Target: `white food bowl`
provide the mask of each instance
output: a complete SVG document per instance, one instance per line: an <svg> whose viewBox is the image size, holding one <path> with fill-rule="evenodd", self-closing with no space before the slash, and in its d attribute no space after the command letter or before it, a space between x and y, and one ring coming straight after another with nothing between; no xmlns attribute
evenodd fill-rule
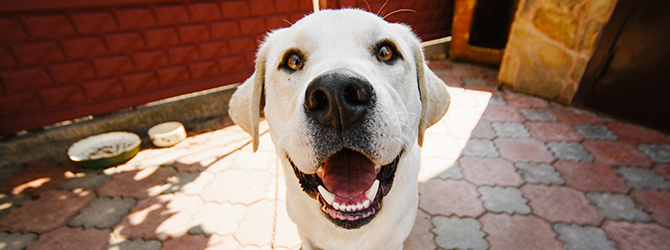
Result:
<svg viewBox="0 0 670 250"><path fill-rule="evenodd" d="M69 158L74 162L82 166L95 168L100 167L105 167L119 164L124 162L135 156L139 152L141 141L139 136L133 133L127 132L109 132L88 137L78 141L71 145L68 149Z"/></svg>
<svg viewBox="0 0 670 250"><path fill-rule="evenodd" d="M148 130L149 137L151 138L153 144L158 147L169 147L174 145L178 143L186 138L186 133L183 125L180 122L172 121L159 124L152 127Z"/></svg>

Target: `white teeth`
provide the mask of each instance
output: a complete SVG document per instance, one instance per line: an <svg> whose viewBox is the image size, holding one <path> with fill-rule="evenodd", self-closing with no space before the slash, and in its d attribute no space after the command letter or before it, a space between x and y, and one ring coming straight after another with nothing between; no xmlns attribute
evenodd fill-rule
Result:
<svg viewBox="0 0 670 250"><path fill-rule="evenodd" d="M366 200L362 205L363 205L363 209L367 209L370 205L371 201L370 200Z"/></svg>
<svg viewBox="0 0 670 250"><path fill-rule="evenodd" d="M374 167L375 171L377 171L381 169L381 165L377 165Z"/></svg>
<svg viewBox="0 0 670 250"><path fill-rule="evenodd" d="M365 193L366 197L371 201L373 201L375 198L378 191L379 185L379 180L375 180L373 184Z"/></svg>
<svg viewBox="0 0 670 250"><path fill-rule="evenodd" d="M336 207L332 204L337 204L333 202L335 198L335 195L326 190L323 186L319 185L317 188L319 192L324 199L327 203Z"/></svg>

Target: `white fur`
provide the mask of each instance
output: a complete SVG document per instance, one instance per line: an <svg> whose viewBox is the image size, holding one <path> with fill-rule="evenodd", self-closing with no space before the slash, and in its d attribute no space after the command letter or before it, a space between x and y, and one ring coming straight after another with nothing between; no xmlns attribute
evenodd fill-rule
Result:
<svg viewBox="0 0 670 250"><path fill-rule="evenodd" d="M258 124L261 112L265 114L278 155L282 156L287 189L287 206L290 217L297 225L302 242L302 249L399 249L413 226L418 204L418 191L417 176L419 171L421 146L425 129L442 118L449 105L449 96L443 82L425 65L419 41L407 26L400 24L391 24L370 13L359 10L347 9L321 11L303 18L291 27L274 31L269 34L258 52L255 73L238 88L230 103L230 114L235 122L252 135L254 151L258 146ZM392 189L383 200L383 208L370 223L358 229L350 230L339 228L326 219L320 210L319 203L303 192L290 164L284 155L288 155L298 168L304 173L314 173L318 166L304 108L304 98L306 89L311 80L323 73L335 69L347 69L355 72L366 78L374 88L376 99L373 122L377 135L368 142L375 146L375 154L369 157L377 164L386 165L393 161L401 150L405 150L399 162ZM403 58L392 66L379 62L371 51L372 46L384 39L393 41ZM298 49L305 54L305 63L302 69L292 73L279 69L284 53L291 48Z"/></svg>

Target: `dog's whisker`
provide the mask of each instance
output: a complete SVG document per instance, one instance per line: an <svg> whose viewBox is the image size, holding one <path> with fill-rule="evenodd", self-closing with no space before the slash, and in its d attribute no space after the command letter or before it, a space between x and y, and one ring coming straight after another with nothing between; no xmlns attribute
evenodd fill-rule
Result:
<svg viewBox="0 0 670 250"><path fill-rule="evenodd" d="M284 21L290 25L292 26L294 24L286 19L283 19L283 21Z"/></svg>
<svg viewBox="0 0 670 250"><path fill-rule="evenodd" d="M411 12L416 13L416 11L412 9L398 9L400 10L396 10L389 13L382 17L382 19L388 18L387 17L400 12Z"/></svg>
<svg viewBox="0 0 670 250"><path fill-rule="evenodd" d="M368 2L366 1L363 2L367 5L369 13L370 12L372 12L371 8Z"/></svg>
<svg viewBox="0 0 670 250"><path fill-rule="evenodd" d="M384 13L381 11L383 11L386 5L389 1L390 0L386 0L385 2L380 8L377 13L378 16L384 15L379 13Z"/></svg>

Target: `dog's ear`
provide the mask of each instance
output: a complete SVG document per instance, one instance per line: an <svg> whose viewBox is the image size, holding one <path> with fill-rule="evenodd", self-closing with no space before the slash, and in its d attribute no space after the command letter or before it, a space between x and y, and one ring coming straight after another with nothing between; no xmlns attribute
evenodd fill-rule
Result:
<svg viewBox="0 0 670 250"><path fill-rule="evenodd" d="M419 92L422 105L422 109L418 133L418 143L421 147L423 144L424 134L426 129L439 121L445 114L450 104L450 97L447 90L447 85L439 78L435 74L427 65L424 60L423 51L418 39L414 38L413 45L414 49L413 53L415 58L418 83Z"/></svg>
<svg viewBox="0 0 670 250"><path fill-rule="evenodd" d="M255 71L252 76L247 79L244 83L238 86L229 103L229 114L233 121L241 127L241 128L252 136L252 148L255 153L259 145L259 122L264 106L264 91L266 52L268 46L267 42L262 45L257 54L257 58L255 64Z"/></svg>

